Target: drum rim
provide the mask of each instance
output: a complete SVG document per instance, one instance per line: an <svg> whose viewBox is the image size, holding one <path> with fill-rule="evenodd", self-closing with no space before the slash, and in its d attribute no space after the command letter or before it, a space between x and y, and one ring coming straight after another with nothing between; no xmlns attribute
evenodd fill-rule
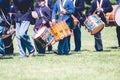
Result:
<svg viewBox="0 0 120 80"><path fill-rule="evenodd" d="M115 14L117 10L120 6L120 5L116 5L117 7L114 13L114 15L115 25L120 26L120 25L117 24Z"/></svg>
<svg viewBox="0 0 120 80"><path fill-rule="evenodd" d="M57 23L65 22L65 20L60 20L62 21L56 22L55 24L51 24L53 25L49 28L52 28L56 26L57 25L59 24Z"/></svg>
<svg viewBox="0 0 120 80"><path fill-rule="evenodd" d="M98 18L98 15L97 14L93 14L89 16L85 19L84 23L85 23L87 19L93 15L97 16Z"/></svg>
<svg viewBox="0 0 120 80"><path fill-rule="evenodd" d="M37 39L41 37L45 32L47 28L46 26L42 26L42 27L40 27L36 33L35 35L34 33L34 39ZM43 30L41 29L44 28L43 32L38 36L40 37L35 38L35 36L39 30Z"/></svg>

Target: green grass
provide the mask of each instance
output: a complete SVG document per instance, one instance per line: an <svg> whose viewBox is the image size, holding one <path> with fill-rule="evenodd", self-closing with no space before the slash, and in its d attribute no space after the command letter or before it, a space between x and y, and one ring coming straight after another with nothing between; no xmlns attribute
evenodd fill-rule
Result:
<svg viewBox="0 0 120 80"><path fill-rule="evenodd" d="M72 51L69 53L72 55L66 56L59 56L52 53L47 52L45 56L36 56L32 58L26 58L20 59L18 56L18 48L16 39L14 39L14 45L15 51L14 55L8 56L6 56L2 59L0 59L0 80L120 80L120 49L115 48L119 45L117 45L116 30L115 32L116 27L105 27L102 31L102 38L104 47L104 51L102 52L96 52L94 48L94 37L89 34L84 28L81 29L82 33L82 45L81 52L79 53L75 53L73 52L74 48L74 42L73 37L72 35L71 42L71 47ZM53 50L56 50L57 48L57 42L56 44L52 46L54 47ZM32 31L31 27L29 31L30 37L32 33Z"/></svg>

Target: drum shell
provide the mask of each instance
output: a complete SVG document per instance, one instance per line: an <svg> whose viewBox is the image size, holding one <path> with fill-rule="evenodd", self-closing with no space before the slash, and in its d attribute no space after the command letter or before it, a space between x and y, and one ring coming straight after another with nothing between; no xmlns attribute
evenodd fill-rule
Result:
<svg viewBox="0 0 120 80"><path fill-rule="evenodd" d="M52 34L53 34L54 37L56 41L58 41L64 38L63 31L62 33L61 24L60 26L61 22L58 23L54 25L52 25L51 29L50 29Z"/></svg>
<svg viewBox="0 0 120 80"><path fill-rule="evenodd" d="M92 14L94 15L91 15L87 18L86 19L84 22L85 26L88 30L89 31L91 32L91 35L94 35L101 31L104 27L105 24L104 23L96 14Z"/></svg>
<svg viewBox="0 0 120 80"><path fill-rule="evenodd" d="M106 17L108 21L108 24L106 25L111 26L117 26L115 25L120 26L119 24L117 24L116 19L115 15L116 17L116 13L118 9L119 7L120 9L120 6L118 5L112 5L113 10L111 11L113 12L106 13ZM117 18L119 18L118 16ZM119 14L118 15L119 17ZM119 23L120 23L120 22L119 21Z"/></svg>
<svg viewBox="0 0 120 80"><path fill-rule="evenodd" d="M38 32L37 30L33 37L35 41L39 42L41 46L42 45L44 47L46 47L52 45L52 44L54 41L53 35L51 33L49 29L45 26L41 27L38 29Z"/></svg>
<svg viewBox="0 0 120 80"><path fill-rule="evenodd" d="M62 22L59 22L54 25L52 25L50 31L51 29L51 32L53 35L55 39L55 41L58 41L62 39L71 35L72 34L70 30L65 21L60 21Z"/></svg>

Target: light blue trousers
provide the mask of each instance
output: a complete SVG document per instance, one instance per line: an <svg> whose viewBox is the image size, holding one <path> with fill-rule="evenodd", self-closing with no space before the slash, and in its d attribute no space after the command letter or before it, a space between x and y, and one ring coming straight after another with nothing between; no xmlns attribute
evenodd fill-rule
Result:
<svg viewBox="0 0 120 80"><path fill-rule="evenodd" d="M23 21L19 22L16 22L16 37L18 42L19 52L21 57L25 57L26 55L26 48L28 50L29 54L35 50L31 43L29 36L27 34L30 24L30 22L28 21Z"/></svg>

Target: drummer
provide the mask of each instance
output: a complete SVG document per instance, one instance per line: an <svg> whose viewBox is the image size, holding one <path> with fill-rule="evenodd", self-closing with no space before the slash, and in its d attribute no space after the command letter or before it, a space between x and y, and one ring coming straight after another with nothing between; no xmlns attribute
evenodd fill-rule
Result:
<svg viewBox="0 0 120 80"><path fill-rule="evenodd" d="M10 1L6 0L1 0L0 3L0 58L4 56L5 54L6 56L5 49L5 45L4 44L2 35L5 28L5 27L9 28L10 26L10 21L8 13L9 13L9 5ZM7 18L6 19L6 17L7 17Z"/></svg>
<svg viewBox="0 0 120 80"><path fill-rule="evenodd" d="M33 14L33 18L37 19L36 20L35 27L34 28L34 32L38 31L38 29L44 26L45 26L49 27L49 25L50 27L49 22L51 18L51 14L50 10L45 4L45 0L38 0L37 5L38 3L38 7L35 8L35 12L36 14L37 15ZM38 55L44 55L45 53L45 48L38 42L34 40L34 41L36 48L36 49L38 53Z"/></svg>
<svg viewBox="0 0 120 80"><path fill-rule="evenodd" d="M32 0L13 0L14 3L17 8L17 14L16 12L15 17L16 25L15 23L16 27L16 36L18 43L19 50L20 58L22 58L26 57L26 49L27 49L29 53L29 57L33 57L35 52L35 50L30 40L30 38L28 34L27 33L30 25L31 17L30 12L33 11L34 7L34 5L33 7L34 1Z"/></svg>
<svg viewBox="0 0 120 80"><path fill-rule="evenodd" d="M8 13L10 17L10 21L11 25L9 29L5 27L6 28L6 32L5 30L6 34L4 34L3 33L4 39L3 39L5 46L5 50L6 54L11 55L9 54L13 54L14 50L13 41L13 35L10 35L12 31L12 33L15 31L14 26L15 28L15 23L13 14L15 14L16 10L17 10L15 4L14 6L13 0L8 0L10 1L9 6L9 13ZM5 36L6 35L6 38Z"/></svg>
<svg viewBox="0 0 120 80"><path fill-rule="evenodd" d="M118 42L118 48L120 48L120 26L117 26L116 29L117 36ZM119 6L120 4L120 0L118 0L117 3Z"/></svg>
<svg viewBox="0 0 120 80"><path fill-rule="evenodd" d="M106 19L104 15L105 13L110 12L112 11L112 7L110 1L108 0L94 0L92 3L89 13L89 15L92 15L95 11L95 15L96 14L101 18L104 23L107 23ZM95 41L95 47L96 51L103 51L103 46L101 37L101 33L100 32L94 35Z"/></svg>
<svg viewBox="0 0 120 80"><path fill-rule="evenodd" d="M45 0L45 5L50 8L51 13L52 12L54 4L53 0ZM51 53L52 49L52 45L50 46L48 46L48 51L50 51ZM38 2L35 6L35 7L39 7Z"/></svg>
<svg viewBox="0 0 120 80"><path fill-rule="evenodd" d="M70 15L74 13L74 6L72 0L57 0L53 8L52 15L52 23L56 23L56 17L57 19L56 15L57 13L58 18L58 22L63 21L61 20L65 20L68 26L70 26L70 21L71 23L70 19ZM59 41L58 47L57 51L54 52L57 53L59 55L68 55L69 53L68 36L67 38L65 38Z"/></svg>

